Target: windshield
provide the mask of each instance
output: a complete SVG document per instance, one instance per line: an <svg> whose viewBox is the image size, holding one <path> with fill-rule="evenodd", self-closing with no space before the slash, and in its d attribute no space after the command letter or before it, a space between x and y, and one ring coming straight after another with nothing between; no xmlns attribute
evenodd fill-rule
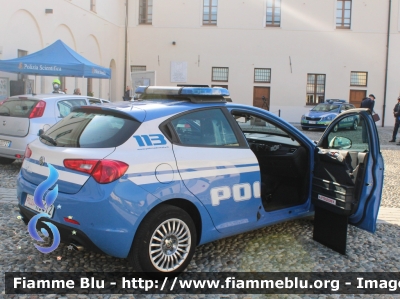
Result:
<svg viewBox="0 0 400 299"><path fill-rule="evenodd" d="M322 112L327 112L335 110L339 108L339 105L335 104L331 104L321 103L323 104L319 104L312 109L311 111Z"/></svg>

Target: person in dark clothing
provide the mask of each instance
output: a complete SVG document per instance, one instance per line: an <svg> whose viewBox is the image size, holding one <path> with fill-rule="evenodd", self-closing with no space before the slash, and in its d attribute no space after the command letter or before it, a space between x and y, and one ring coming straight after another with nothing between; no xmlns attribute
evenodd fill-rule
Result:
<svg viewBox="0 0 400 299"><path fill-rule="evenodd" d="M375 96L372 94L370 94L369 97L364 98L361 103L361 108L368 108L372 114L374 112L373 107L374 109L375 101Z"/></svg>
<svg viewBox="0 0 400 299"><path fill-rule="evenodd" d="M361 108L368 108L372 114L374 112L373 107L374 109L375 101L375 96L372 94L370 94L369 97L364 98L361 103ZM367 134L367 130L366 130L364 121L362 119L362 141L363 143L367 143L368 141Z"/></svg>
<svg viewBox="0 0 400 299"><path fill-rule="evenodd" d="M128 87L127 85L126 90L124 94L123 100L126 101L130 101L132 98L130 93L131 89L129 85Z"/></svg>
<svg viewBox="0 0 400 299"><path fill-rule="evenodd" d="M395 119L395 124L393 132L392 139L388 142L396 142L396 138L400 124L400 97L398 97L397 101L398 101L396 105L394 107L393 112ZM400 143L396 144L399 145L400 145Z"/></svg>

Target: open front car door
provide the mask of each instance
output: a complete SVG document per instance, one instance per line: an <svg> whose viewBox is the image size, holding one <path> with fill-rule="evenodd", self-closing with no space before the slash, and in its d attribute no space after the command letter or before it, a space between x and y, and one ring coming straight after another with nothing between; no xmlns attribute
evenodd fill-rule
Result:
<svg viewBox="0 0 400 299"><path fill-rule="evenodd" d="M382 193L384 170L384 163L380 150L379 139L375 123L367 109L355 109L339 114L326 130L317 145L313 175L312 190L312 202L315 208L314 232L313 239L343 254L346 253L347 225L351 224L368 231L374 233L376 229L376 224ZM359 125L348 128L342 124L349 122L350 118L353 122L356 118Z"/></svg>

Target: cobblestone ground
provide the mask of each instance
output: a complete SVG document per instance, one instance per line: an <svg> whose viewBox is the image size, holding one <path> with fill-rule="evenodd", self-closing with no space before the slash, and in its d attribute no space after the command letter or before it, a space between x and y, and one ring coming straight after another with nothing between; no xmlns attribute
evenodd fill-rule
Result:
<svg viewBox="0 0 400 299"><path fill-rule="evenodd" d="M400 272L400 229L398 225L379 223L375 234L371 234L350 225L347 242L347 255L341 255L312 240L313 219L302 219L275 225L203 245L197 248L195 255L189 266L187 271L236 272L246 271L255 272L285 271L290 272L302 271L319 272ZM80 252L68 250L67 244L61 244L58 249L49 254L43 254L36 250L25 226L18 218L18 209L16 203L12 201L14 194L2 194L11 200L0 203L0 274L4 277L4 272L26 272L30 271L63 272L106 272L113 271L118 272L133 271L126 260L86 251ZM4 279L0 283L0 297L11 298L205 298L362 298L400 298L400 295L344 295L334 294L312 295L191 295L153 295L149 296L115 295L87 295L83 294L67 295L4 295ZM389 144L391 130L380 130L382 152L386 163L384 189L382 200L383 206L400 208L398 170L397 166L400 159L400 148ZM0 191L15 187L15 177L19 171L20 163L0 168ZM322 132L305 132L313 139L318 139Z"/></svg>

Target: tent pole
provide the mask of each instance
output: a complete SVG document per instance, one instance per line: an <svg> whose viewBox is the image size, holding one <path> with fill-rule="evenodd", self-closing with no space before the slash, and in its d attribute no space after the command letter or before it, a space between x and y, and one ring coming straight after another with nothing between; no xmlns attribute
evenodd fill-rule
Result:
<svg viewBox="0 0 400 299"><path fill-rule="evenodd" d="M128 23L128 6L129 0L126 0L125 3L126 8L125 15L125 54L124 71L124 82L123 93L125 93L126 86L127 80L127 47Z"/></svg>

